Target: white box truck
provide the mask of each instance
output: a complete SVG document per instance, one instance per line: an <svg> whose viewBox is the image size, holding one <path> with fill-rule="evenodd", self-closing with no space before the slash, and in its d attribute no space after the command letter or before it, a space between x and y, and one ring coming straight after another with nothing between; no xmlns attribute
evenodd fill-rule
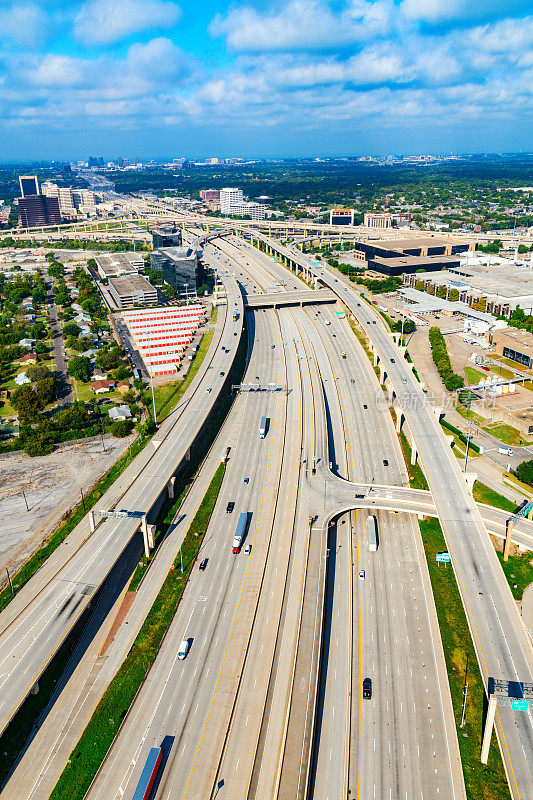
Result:
<svg viewBox="0 0 533 800"><path fill-rule="evenodd" d="M375 516L369 515L367 518L367 528L368 536L369 552L376 552L378 548L377 523Z"/></svg>

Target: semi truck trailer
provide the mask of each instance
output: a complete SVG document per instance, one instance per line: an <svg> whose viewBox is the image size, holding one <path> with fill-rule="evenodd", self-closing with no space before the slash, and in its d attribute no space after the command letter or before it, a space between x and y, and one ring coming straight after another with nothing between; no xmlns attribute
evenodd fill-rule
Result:
<svg viewBox="0 0 533 800"><path fill-rule="evenodd" d="M241 547L245 534L247 525L248 516L248 512L242 512L239 517L236 530L234 535L232 553L237 555L240 551Z"/></svg>
<svg viewBox="0 0 533 800"><path fill-rule="evenodd" d="M266 416L262 416L260 421L259 434L261 439L265 438L267 430L268 423L268 419Z"/></svg>

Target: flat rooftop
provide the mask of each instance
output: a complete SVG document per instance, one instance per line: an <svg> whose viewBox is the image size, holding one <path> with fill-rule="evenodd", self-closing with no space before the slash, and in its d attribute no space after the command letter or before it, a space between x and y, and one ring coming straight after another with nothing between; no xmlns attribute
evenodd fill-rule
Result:
<svg viewBox="0 0 533 800"><path fill-rule="evenodd" d="M444 285L450 283L468 286L478 290L485 295L495 295L510 299L524 297L533 298L533 266L508 265L486 266L478 264L454 267L442 272L432 273L425 275L421 274L420 279L430 278L435 284Z"/></svg>
<svg viewBox="0 0 533 800"><path fill-rule="evenodd" d="M511 327L493 332L493 340L498 342L513 349L519 348L523 351L533 355L533 334L529 333L528 331Z"/></svg>
<svg viewBox="0 0 533 800"><path fill-rule="evenodd" d="M144 261L142 254L134 252L120 252L116 253L109 253L98 255L95 258L98 268L107 276L114 276L133 271L142 266Z"/></svg>
<svg viewBox="0 0 533 800"><path fill-rule="evenodd" d="M460 301L451 301L433 296L426 293L410 287L400 287L399 294L405 298L408 304L407 308L417 314L431 314L437 312L452 314L460 314L466 317L482 320L492 326L496 323L496 319L490 313L478 311L472 308L465 303Z"/></svg>
<svg viewBox="0 0 533 800"><path fill-rule="evenodd" d="M403 268L408 269L413 266L423 269L425 264L429 267L434 264L453 266L458 265L459 261L458 256L430 255L426 256L406 255L388 258L379 256L369 257L370 261L381 264L386 267Z"/></svg>
<svg viewBox="0 0 533 800"><path fill-rule="evenodd" d="M137 274L119 277L110 278L110 284L112 285L119 295L126 295L135 291L152 292L156 292L156 290L144 276Z"/></svg>
<svg viewBox="0 0 533 800"><path fill-rule="evenodd" d="M383 248L402 251L412 249L419 249L425 247L433 248L436 247L446 247L451 245L464 244L467 249L469 243L452 237L427 236L429 237L416 237L380 238L375 240L373 239L370 243Z"/></svg>

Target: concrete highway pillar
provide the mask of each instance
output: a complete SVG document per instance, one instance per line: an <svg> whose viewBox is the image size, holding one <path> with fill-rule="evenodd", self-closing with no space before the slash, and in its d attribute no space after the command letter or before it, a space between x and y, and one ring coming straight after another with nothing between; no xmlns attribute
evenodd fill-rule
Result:
<svg viewBox="0 0 533 800"><path fill-rule="evenodd" d="M483 738L480 761L484 764L487 764L494 722L497 703L496 697L493 695L489 695L489 702L485 724Z"/></svg>
<svg viewBox="0 0 533 800"><path fill-rule="evenodd" d="M397 407L396 412L396 433L400 433L402 427L403 417L403 413L401 409Z"/></svg>
<svg viewBox="0 0 533 800"><path fill-rule="evenodd" d="M376 351L375 352L371 346L372 353L373 351L374 361L374 366L377 366L379 362L379 357Z"/></svg>
<svg viewBox="0 0 533 800"><path fill-rule="evenodd" d="M154 524L147 524L147 532L148 544L151 549L153 549L155 545L155 541L156 525Z"/></svg>
<svg viewBox="0 0 533 800"><path fill-rule="evenodd" d="M147 559L150 554L150 550L149 546L148 537L147 518L146 515L143 515L141 523L141 527L143 535L143 540L145 555Z"/></svg>
<svg viewBox="0 0 533 800"><path fill-rule="evenodd" d="M89 512L89 521L90 531L91 533L95 531L95 526L96 528L95 522L94 511L91 509Z"/></svg>
<svg viewBox="0 0 533 800"><path fill-rule="evenodd" d="M443 407L439 406L434 406L433 409L439 423L443 415Z"/></svg>
<svg viewBox="0 0 533 800"><path fill-rule="evenodd" d="M464 473L465 481L466 479L467 487L468 489L471 494L473 493L473 488L474 484L478 477L477 473L473 473L467 472L468 473Z"/></svg>
<svg viewBox="0 0 533 800"><path fill-rule="evenodd" d="M169 499L174 499L174 491L175 477L172 477L168 480L167 485L168 495Z"/></svg>
<svg viewBox="0 0 533 800"><path fill-rule="evenodd" d="M36 695L38 694L40 689L38 680L36 681L34 685L32 687L30 691L31 696L32 695Z"/></svg>
<svg viewBox="0 0 533 800"><path fill-rule="evenodd" d="M399 348L402 358L405 358L406 351L407 349L405 345L403 345L399 344Z"/></svg>
<svg viewBox="0 0 533 800"><path fill-rule="evenodd" d="M417 450L416 446L413 441L411 449L411 465L415 465L417 462Z"/></svg>
<svg viewBox="0 0 533 800"><path fill-rule="evenodd" d="M513 529L513 519L508 519L506 526L506 534L504 548L503 559L506 563L508 561L511 544L511 541Z"/></svg>
<svg viewBox="0 0 533 800"><path fill-rule="evenodd" d="M533 520L533 503L527 515L527 519L529 520Z"/></svg>

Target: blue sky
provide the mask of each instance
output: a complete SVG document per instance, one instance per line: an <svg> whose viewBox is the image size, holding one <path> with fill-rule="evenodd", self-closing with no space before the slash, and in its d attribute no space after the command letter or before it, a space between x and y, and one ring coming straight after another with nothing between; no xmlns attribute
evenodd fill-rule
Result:
<svg viewBox="0 0 533 800"><path fill-rule="evenodd" d="M533 151L533 8L531 0L285 0L279 2L160 0L19 0L0 0L0 161L16 159L76 159L99 153L105 157L254 156L348 155L370 153Z"/></svg>

